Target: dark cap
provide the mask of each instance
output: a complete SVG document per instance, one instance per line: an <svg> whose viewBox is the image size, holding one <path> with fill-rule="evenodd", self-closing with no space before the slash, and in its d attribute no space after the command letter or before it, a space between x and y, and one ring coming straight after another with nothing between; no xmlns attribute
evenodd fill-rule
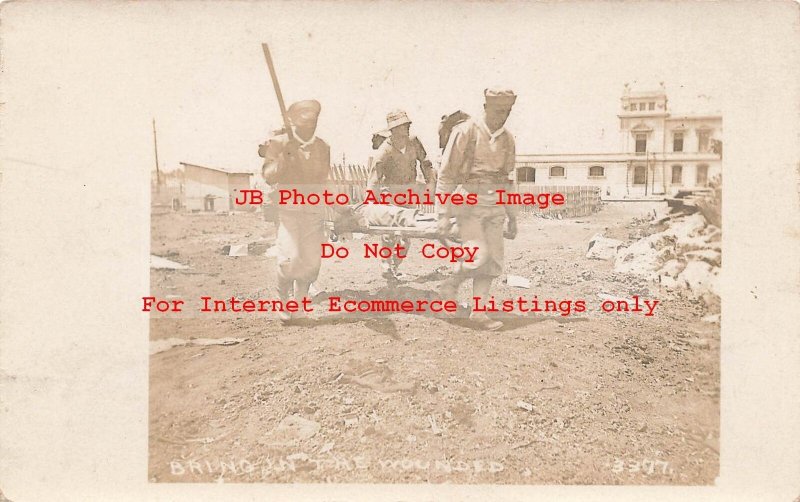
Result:
<svg viewBox="0 0 800 502"><path fill-rule="evenodd" d="M319 102L315 100L305 100L303 101L299 101L294 103L288 108L287 113L290 119L294 121L298 119L303 120L312 120L317 118L321 110L321 106Z"/></svg>
<svg viewBox="0 0 800 502"><path fill-rule="evenodd" d="M484 89L484 95L486 104L509 107L513 106L517 97L512 90L498 87Z"/></svg>

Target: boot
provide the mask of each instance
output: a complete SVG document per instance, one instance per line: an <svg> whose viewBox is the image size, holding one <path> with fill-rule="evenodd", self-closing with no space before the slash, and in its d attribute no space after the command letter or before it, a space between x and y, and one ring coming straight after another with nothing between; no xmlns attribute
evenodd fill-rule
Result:
<svg viewBox="0 0 800 502"><path fill-rule="evenodd" d="M295 294L295 298L299 301L308 296L311 283L311 281L307 281L295 280L295 286L294 290Z"/></svg>
<svg viewBox="0 0 800 502"><path fill-rule="evenodd" d="M382 269L381 275L387 282L387 286L392 289L398 285L399 281L397 277L395 269L390 261L384 261L381 263Z"/></svg>
<svg viewBox="0 0 800 502"><path fill-rule="evenodd" d="M305 281L297 280L295 283L295 298L300 302L303 298L308 297L311 283L310 281ZM292 324L303 326L308 326L312 325L314 321L308 315L308 313L303 310L299 310L298 312L292 314Z"/></svg>
<svg viewBox="0 0 800 502"><path fill-rule="evenodd" d="M492 331L496 331L503 327L503 323L501 321L492 319L484 312L471 312L469 319L477 328Z"/></svg>
<svg viewBox="0 0 800 502"><path fill-rule="evenodd" d="M279 299L282 301L285 308L285 303L292 297L293 291L293 281L282 278L278 278L278 282L277 291ZM287 311L283 310L278 313L278 317L281 323L286 324L291 321L291 313Z"/></svg>
<svg viewBox="0 0 800 502"><path fill-rule="evenodd" d="M471 312L470 317L470 321L474 323L478 328L494 331L500 329L503 325L502 321L492 319L484 312ZM493 277L481 276L473 278L473 297L484 299L488 298Z"/></svg>

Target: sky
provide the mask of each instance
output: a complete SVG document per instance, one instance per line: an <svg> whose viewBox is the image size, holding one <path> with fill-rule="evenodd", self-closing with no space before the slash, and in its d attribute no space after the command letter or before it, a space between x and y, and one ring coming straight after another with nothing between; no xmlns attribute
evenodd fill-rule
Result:
<svg viewBox="0 0 800 502"><path fill-rule="evenodd" d="M119 144L120 155L133 155L144 169L153 169L152 120L157 121L159 168L169 172L183 162L256 171L261 167L256 147L282 122L260 43L269 42L286 103L313 97L323 103L317 134L331 145L333 160L365 164L371 151L371 133L385 127L385 114L396 107L408 111L413 129L433 157L437 154L439 117L459 109L475 114L481 111L484 87L499 85L513 89L519 97L506 127L516 136L518 154L619 151L618 114L624 83L629 82L633 91L655 89L663 81L674 113L724 110L729 82L737 76L738 47L747 47L759 35L733 23L742 13L730 4L674 3L367 2L147 2L94 3L37 3L47 11L46 22L3 24L5 58L26 60L25 90L30 99L9 104L5 112L46 134L25 138L14 157L52 166L69 154L70 141L56 153L43 142L48 133L84 140ZM3 11L14 20L13 3Z"/></svg>

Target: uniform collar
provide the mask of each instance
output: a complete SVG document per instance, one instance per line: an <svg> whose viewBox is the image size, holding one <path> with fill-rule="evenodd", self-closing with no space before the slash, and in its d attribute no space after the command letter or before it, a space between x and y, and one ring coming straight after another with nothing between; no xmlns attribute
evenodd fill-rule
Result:
<svg viewBox="0 0 800 502"><path fill-rule="evenodd" d="M293 135L295 139L300 145L302 147L307 147L309 146L316 141L316 135L312 135L312 136L308 141L304 141L295 131Z"/></svg>
<svg viewBox="0 0 800 502"><path fill-rule="evenodd" d="M489 129L485 122L485 119L481 118L481 119L477 121L479 126L488 134L490 139L490 143L494 143L505 131L505 127L501 127L493 133Z"/></svg>
<svg viewBox="0 0 800 502"><path fill-rule="evenodd" d="M409 147L411 142L411 138L409 137L405 148L401 149L396 146L392 141L391 137L387 139L387 140L392 147L398 151L403 154L405 154Z"/></svg>

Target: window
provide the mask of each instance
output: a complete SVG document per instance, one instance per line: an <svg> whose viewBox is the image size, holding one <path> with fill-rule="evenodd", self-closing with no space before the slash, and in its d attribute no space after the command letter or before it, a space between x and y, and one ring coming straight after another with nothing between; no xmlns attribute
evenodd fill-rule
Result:
<svg viewBox="0 0 800 502"><path fill-rule="evenodd" d="M517 182L535 182L535 167L521 167L517 169Z"/></svg>
<svg viewBox="0 0 800 502"><path fill-rule="evenodd" d="M589 177L594 178L604 177L604 167L602 166L591 166L589 169Z"/></svg>
<svg viewBox="0 0 800 502"><path fill-rule="evenodd" d="M565 177L565 168L561 166L551 166L549 172L550 177Z"/></svg>
<svg viewBox="0 0 800 502"><path fill-rule="evenodd" d="M706 186L708 181L708 165L702 164L697 166L696 179L696 186Z"/></svg>
<svg viewBox="0 0 800 502"><path fill-rule="evenodd" d="M683 141L684 137L683 132L674 132L673 137L673 152L683 152Z"/></svg>
<svg viewBox="0 0 800 502"><path fill-rule="evenodd" d="M650 110L654 110L655 108L655 102L649 102L648 105L648 109Z"/></svg>
<svg viewBox="0 0 800 502"><path fill-rule="evenodd" d="M637 133L635 136L635 153L645 153L647 146L647 135L643 133Z"/></svg>
<svg viewBox="0 0 800 502"><path fill-rule="evenodd" d="M646 170L645 166L636 166L634 170L634 174L633 185L644 185L646 182Z"/></svg>
<svg viewBox="0 0 800 502"><path fill-rule="evenodd" d="M636 111L637 109L637 103L631 103L630 106L630 110L632 111Z"/></svg>
<svg viewBox="0 0 800 502"><path fill-rule="evenodd" d="M679 185L682 184L682 165L673 165L671 169L672 169L671 174L671 183Z"/></svg>
<svg viewBox="0 0 800 502"><path fill-rule="evenodd" d="M710 130L698 130L698 152L707 152L709 148Z"/></svg>

